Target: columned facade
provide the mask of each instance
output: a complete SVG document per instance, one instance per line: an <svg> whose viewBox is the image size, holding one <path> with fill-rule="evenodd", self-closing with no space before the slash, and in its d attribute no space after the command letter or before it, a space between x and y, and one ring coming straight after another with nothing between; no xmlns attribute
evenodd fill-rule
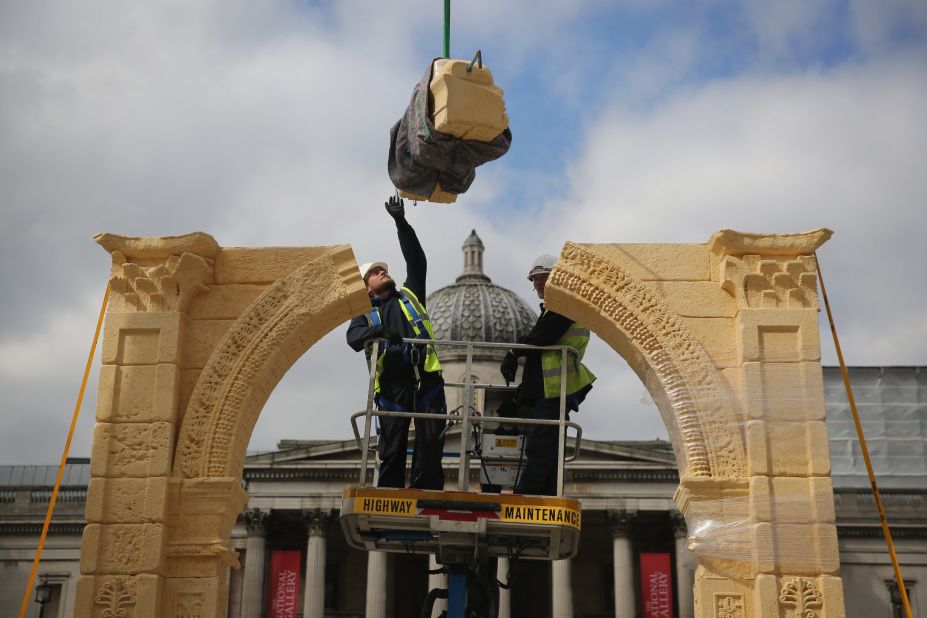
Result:
<svg viewBox="0 0 927 618"><path fill-rule="evenodd" d="M264 598L264 580L266 547L265 526L267 522L268 513L257 508L252 508L244 513L243 518L248 535L246 543L242 595L241 614L242 618L260 618L265 615L266 609Z"/></svg>
<svg viewBox="0 0 927 618"><path fill-rule="evenodd" d="M634 572L634 558L630 536L633 513L622 511L609 511L607 515L612 537L612 543L615 617L619 618L634 616L636 612Z"/></svg>
<svg viewBox="0 0 927 618"><path fill-rule="evenodd" d="M573 618L573 602L571 578L570 565L570 559L564 559L551 562L552 574L552 600L553 618Z"/></svg>
<svg viewBox="0 0 927 618"><path fill-rule="evenodd" d="M305 580L303 618L324 618L326 554L326 533L333 515L317 509L304 513L308 528L308 537L305 568L306 575Z"/></svg>
<svg viewBox="0 0 927 618"><path fill-rule="evenodd" d="M570 466L564 492L582 500L584 506L579 555L568 560L549 562L517 558L517 546L513 547L513 559L497 558L496 579L505 583L512 571L512 589L499 589L499 617L576 618L637 615L641 602L641 583L637 573L641 552L662 553L667 557L665 574L678 581L673 561L676 554L673 493L678 481L671 446L663 441L624 443L585 439L575 466ZM264 519L266 563L276 551L303 550L300 582L302 615L308 618L320 611L346 618L401 618L422 604L429 589L447 587L445 575L427 573L440 567L432 557L410 550L408 554L368 552L347 547L338 519L341 488L357 479L358 453L355 441L317 442L283 441L279 451L248 456L244 469L251 506L238 522L235 536L242 544L253 543L255 535L246 528L254 507L272 515ZM456 460L445 461L446 483L452 484L458 469ZM438 616L446 607L446 600L437 600L431 616ZM685 609L687 600L678 595L674 599L670 590L670 603ZM471 470L471 484L477 484L480 471L475 461ZM273 592L272 584L264 584L264 604ZM304 508L296 509L293 496L299 496ZM242 561L247 572L248 556ZM448 440L457 440L454 431Z"/></svg>
<svg viewBox="0 0 927 618"><path fill-rule="evenodd" d="M368 561L366 595L366 605L365 618L386 618L388 597L387 590L387 576L391 557L388 553L371 550L368 554Z"/></svg>

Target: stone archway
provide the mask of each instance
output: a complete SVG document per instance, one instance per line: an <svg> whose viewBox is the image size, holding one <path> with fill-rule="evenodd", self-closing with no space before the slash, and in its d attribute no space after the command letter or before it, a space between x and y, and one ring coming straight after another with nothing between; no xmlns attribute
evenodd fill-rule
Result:
<svg viewBox="0 0 927 618"><path fill-rule="evenodd" d="M369 302L349 248L336 248L302 266L286 277L273 283L245 309L214 349L191 395L180 429L172 476L185 479L227 477L241 477L247 445L260 412L273 389L293 363L323 336L350 317L369 310Z"/></svg>
<svg viewBox="0 0 927 618"><path fill-rule="evenodd" d="M690 547L699 561L694 589L696 617L844 616L821 378L815 250L832 235L827 229L802 234L758 235L722 230L700 245L565 245L549 281L545 299L549 307L583 322L628 361L652 394L669 429L681 476L675 499L687 522Z"/></svg>
<svg viewBox="0 0 927 618"><path fill-rule="evenodd" d="M552 274L546 299L547 305L575 317L609 343L632 367L653 395L671 435L681 477L741 478L744 474L744 444L735 402L719 371L700 342L677 313L665 304L664 296L633 275L617 261L608 259L603 251L567 242Z"/></svg>
<svg viewBox="0 0 927 618"><path fill-rule="evenodd" d="M676 500L689 522L690 539L699 562L695 591L697 616L739 616L844 615L839 578L820 377L814 249L830 235L823 231L802 235L763 236L721 232L702 245L565 245L546 293L549 305L586 323L628 361L654 396L672 437L682 476ZM96 240L113 255L113 299L107 315L87 511L77 603L77 616L201 616L225 616L228 567L238 563L229 545L230 530L246 499L240 484L245 449L263 404L286 370L325 333L369 306L350 247L225 249L204 233L180 237L139 239L100 234ZM806 452L793 448L797 440L806 442Z"/></svg>
<svg viewBox="0 0 927 618"><path fill-rule="evenodd" d="M228 589L227 568L238 566L236 554L228 548L231 529L246 500L241 481L244 452L261 407L286 370L325 333L370 306L353 254L348 246L308 248L222 248L207 234L197 233L179 237L133 238L102 234L95 239L114 257L110 281L114 294L107 312L87 511L76 607L77 616L172 617L225 616Z"/></svg>

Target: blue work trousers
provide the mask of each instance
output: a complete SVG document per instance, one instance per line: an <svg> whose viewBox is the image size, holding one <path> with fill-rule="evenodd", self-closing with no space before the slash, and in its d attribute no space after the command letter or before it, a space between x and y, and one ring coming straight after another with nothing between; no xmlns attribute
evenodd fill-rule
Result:
<svg viewBox="0 0 927 618"><path fill-rule="evenodd" d="M528 425L525 434L525 464L514 490L517 494L542 495L556 495L557 487L557 462L559 450L558 445L559 429L557 425ZM538 399L534 405L532 419L559 420L560 402L559 398ZM569 421L569 410L567 410L565 419Z"/></svg>
<svg viewBox="0 0 927 618"><path fill-rule="evenodd" d="M421 489L444 489L444 476L441 463L443 454L445 420L416 419L415 426L416 430L412 460L412 473L410 487ZM377 487L404 487L410 418L380 417L380 424L378 450L380 465ZM423 392L416 392L416 412L422 412L446 414L446 402L442 382ZM378 410L404 412L413 412L406 407L377 395L376 401Z"/></svg>

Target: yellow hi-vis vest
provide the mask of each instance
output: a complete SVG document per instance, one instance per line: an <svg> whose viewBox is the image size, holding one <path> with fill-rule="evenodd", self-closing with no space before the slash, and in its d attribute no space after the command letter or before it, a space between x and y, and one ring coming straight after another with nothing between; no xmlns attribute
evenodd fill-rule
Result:
<svg viewBox="0 0 927 618"><path fill-rule="evenodd" d="M574 321L565 333L554 345L570 346L578 351L578 357L572 352L567 352L566 394L571 395L594 381L597 377L580 362L590 339L590 331L578 323ZM541 355L541 364L545 398L555 398L560 396L561 384L562 350L542 350Z"/></svg>
<svg viewBox="0 0 927 618"><path fill-rule="evenodd" d="M434 333L428 314L415 295L410 289L403 287L398 292L402 312L412 327L415 337L425 339L434 339ZM424 371L428 373L441 372L441 367L434 344L427 344L424 365ZM382 373L386 350L386 346L381 344L377 362L375 381L375 392L380 392L379 380ZM368 322L373 326L378 326L382 324L378 308L374 307L368 314Z"/></svg>

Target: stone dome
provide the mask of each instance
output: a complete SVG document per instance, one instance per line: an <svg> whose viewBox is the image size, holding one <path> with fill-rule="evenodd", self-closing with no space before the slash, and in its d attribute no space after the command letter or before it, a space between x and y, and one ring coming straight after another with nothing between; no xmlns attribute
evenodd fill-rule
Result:
<svg viewBox="0 0 927 618"><path fill-rule="evenodd" d="M440 289L428 296L426 304L435 334L436 339L482 342L511 343L531 331L537 317L536 313L514 292L492 283L490 278L483 273L482 264L483 244L474 229L463 244L464 270L453 284Z"/></svg>

